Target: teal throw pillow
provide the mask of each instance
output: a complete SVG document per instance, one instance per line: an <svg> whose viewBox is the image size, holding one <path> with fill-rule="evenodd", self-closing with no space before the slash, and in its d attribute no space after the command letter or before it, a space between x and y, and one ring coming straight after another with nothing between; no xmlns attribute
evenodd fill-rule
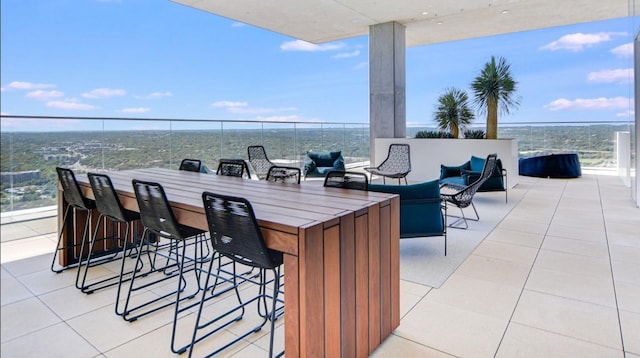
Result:
<svg viewBox="0 0 640 358"><path fill-rule="evenodd" d="M341 155L341 151L336 152L308 152L308 156L314 161L317 167L332 167L335 160Z"/></svg>
<svg viewBox="0 0 640 358"><path fill-rule="evenodd" d="M487 158L481 158L474 156L472 156L470 162L470 170L476 172L482 172L486 159Z"/></svg>
<svg viewBox="0 0 640 358"><path fill-rule="evenodd" d="M449 177L454 177L461 176L462 171L465 170L469 170L470 168L470 162L465 162L464 164L457 166L449 166L441 165L441 170L440 179L443 179Z"/></svg>

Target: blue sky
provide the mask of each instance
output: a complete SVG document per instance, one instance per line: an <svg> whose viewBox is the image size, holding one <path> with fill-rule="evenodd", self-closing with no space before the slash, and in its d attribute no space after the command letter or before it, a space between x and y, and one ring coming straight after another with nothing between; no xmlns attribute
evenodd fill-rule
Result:
<svg viewBox="0 0 640 358"><path fill-rule="evenodd" d="M1 113L15 115L248 120L354 122L367 123L369 114L368 65L368 37L364 36L325 44L315 45L180 5L167 0L1 0ZM521 107L507 116L500 116L500 123L531 121L608 121L629 120L632 112L632 40L639 22L636 17L469 40L407 48L406 101L408 125L419 123L433 125L433 110L439 94L449 86L469 91L469 84L492 55L505 57L510 64L519 89ZM20 129L21 123L12 122L12 129ZM475 122L484 122L484 117L478 116Z"/></svg>

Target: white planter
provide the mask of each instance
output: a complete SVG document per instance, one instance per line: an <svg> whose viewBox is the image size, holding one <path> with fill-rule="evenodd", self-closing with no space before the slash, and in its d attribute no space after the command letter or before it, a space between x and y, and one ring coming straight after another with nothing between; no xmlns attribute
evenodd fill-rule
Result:
<svg viewBox="0 0 640 358"><path fill-rule="evenodd" d="M502 162L503 166L508 172L508 186L512 189L518 182L518 146L517 139L455 139L433 138L376 138L374 152L376 160L376 165L380 164L387 156L389 144L394 143L410 144L410 151L412 171L407 177L408 182L422 182L440 178L440 164L451 166L459 165L469 160L472 155L485 158L488 154L495 153ZM393 180L387 182L393 184Z"/></svg>

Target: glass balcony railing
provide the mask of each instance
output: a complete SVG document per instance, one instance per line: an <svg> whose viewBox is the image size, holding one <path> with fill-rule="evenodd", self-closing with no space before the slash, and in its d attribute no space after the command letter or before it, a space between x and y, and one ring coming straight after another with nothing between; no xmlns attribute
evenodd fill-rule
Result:
<svg viewBox="0 0 640 358"><path fill-rule="evenodd" d="M242 121L73 117L37 117L1 115L1 168L2 174L1 211L6 212L55 205L57 192L56 166L70 167L78 172L121 170L146 167L177 168L182 158L197 158L214 171L220 158L247 158L247 146L252 145L264 145L271 160L289 165L300 166L307 151L328 151L341 150L347 166L362 166L370 159L369 123L341 123ZM634 132L633 122L570 122L556 123L536 122L501 124L498 137L519 139L519 157L525 157L564 152L578 153L583 167L616 169L616 132ZM422 126L407 127L407 136L412 137L420 130L437 130L433 125L426 123Z"/></svg>
<svg viewBox="0 0 640 358"><path fill-rule="evenodd" d="M361 123L336 123L266 122L169 119L82 118L32 117L2 115L1 149L2 193L1 191L2 212L52 205L56 204L57 184L55 166L69 167L78 172L121 170L148 167L177 168L182 158L197 158L214 171L220 158L238 158L247 159L247 146L252 145L264 145L270 160L299 166L307 151L341 151L347 166L369 161L369 125Z"/></svg>
<svg viewBox="0 0 640 358"><path fill-rule="evenodd" d="M583 122L515 122L507 124L500 124L498 128L498 138L513 138L518 140L518 154L520 158L561 153L578 153L582 168L601 169L615 169L618 163L616 157L616 132L629 132L633 139L635 127L631 119L629 121ZM412 138L418 131L427 130L438 131L432 126L407 128L407 135ZM484 125L474 125L468 129L485 129Z"/></svg>

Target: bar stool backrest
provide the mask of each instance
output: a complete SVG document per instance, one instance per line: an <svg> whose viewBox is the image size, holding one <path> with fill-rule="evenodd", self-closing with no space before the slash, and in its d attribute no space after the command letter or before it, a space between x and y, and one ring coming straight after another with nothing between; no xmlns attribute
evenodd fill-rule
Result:
<svg viewBox="0 0 640 358"><path fill-rule="evenodd" d="M293 183L300 184L301 172L300 168L283 166L273 166L269 168L266 178L267 181L289 183Z"/></svg>
<svg viewBox="0 0 640 358"><path fill-rule="evenodd" d="M324 187L333 187L350 189L363 190L368 190L368 180L367 175L363 173L342 171L330 171L325 178Z"/></svg>
<svg viewBox="0 0 640 358"><path fill-rule="evenodd" d="M238 177L243 177L246 166L245 160L225 159L219 159L219 165L215 174L220 175Z"/></svg>
<svg viewBox="0 0 640 358"><path fill-rule="evenodd" d="M195 172L200 172L202 163L201 164L201 160L195 159L183 159L180 165L179 170Z"/></svg>
<svg viewBox="0 0 640 358"><path fill-rule="evenodd" d="M142 221L144 226L149 230L156 234L166 238L183 240L187 237L183 234L161 184L134 179L132 182Z"/></svg>
<svg viewBox="0 0 640 358"><path fill-rule="evenodd" d="M81 192L73 171L67 168L56 167L56 171L60 182L62 186L64 198L69 205L84 210L88 210L96 208L96 205L94 201L85 197Z"/></svg>
<svg viewBox="0 0 640 358"><path fill-rule="evenodd" d="M111 180L109 176L104 174L91 173L87 173L88 178L94 194L98 211L103 215L114 221L121 222L127 222L140 218L137 213L124 209L114 188Z"/></svg>
<svg viewBox="0 0 640 358"><path fill-rule="evenodd" d="M253 209L249 201L244 198L228 196L209 192L204 192L202 196L213 247L222 255L247 265L267 269L273 269L283 263L283 253L267 248L263 236L257 223Z"/></svg>

